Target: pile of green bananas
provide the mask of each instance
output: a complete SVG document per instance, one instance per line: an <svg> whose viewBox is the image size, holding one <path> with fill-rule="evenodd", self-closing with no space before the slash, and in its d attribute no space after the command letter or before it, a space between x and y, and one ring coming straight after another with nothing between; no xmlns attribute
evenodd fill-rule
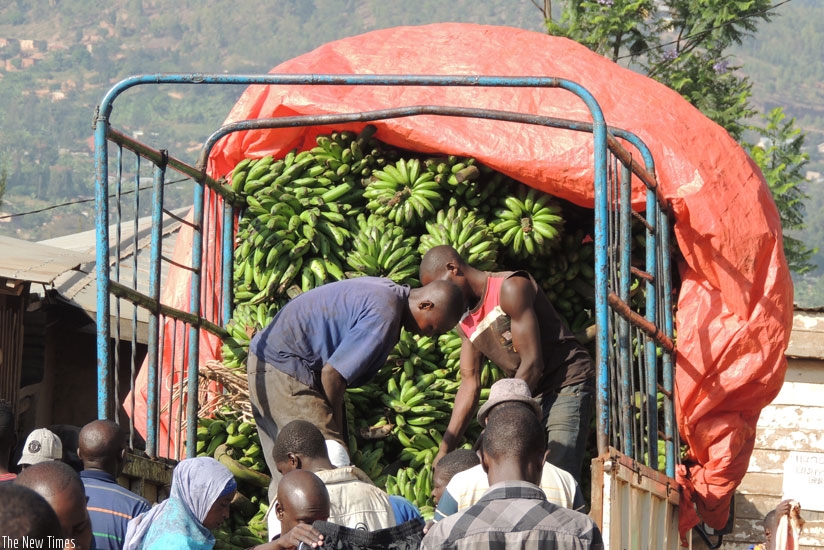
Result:
<svg viewBox="0 0 824 550"><path fill-rule="evenodd" d="M244 368L250 337L267 324L290 298L327 282L365 275L386 276L402 284L418 286L417 271L421 256L434 245L451 244L473 266L483 270L527 269L535 276L567 323L582 332L592 323L592 244L578 222L563 214L571 205L524 185L469 158L456 156L429 156L395 148L375 139L375 127L367 126L359 132L341 131L316 136L316 146L303 152L291 151L283 158L243 159L226 178L239 203L244 205L239 216L234 257L233 290L234 315L226 328L231 336L224 341L222 362L229 367ZM365 386L346 391L350 456L381 488L408 498L428 517L431 513L431 464L447 424L460 382L459 361L461 340L455 332L435 338L413 336L404 332L382 371ZM263 476L268 473L258 452L251 436L243 449L229 443L243 442L239 424L231 435L227 424L224 442L217 434L197 445L204 453L217 454ZM489 386L503 375L498 368L486 361L481 371L482 401L487 398ZM473 420L461 445L469 448L481 430ZM204 420L200 428L219 432Z"/></svg>
<svg viewBox="0 0 824 550"><path fill-rule="evenodd" d="M243 420L233 409L224 406L210 418L203 417L199 418L197 432L197 456L210 456L221 462L233 473L238 484L238 491L230 506L230 519L213 532L217 542L215 548L230 550L238 548L246 548L266 542L267 526L264 518L268 508L267 490L271 479L269 475L254 423Z"/></svg>

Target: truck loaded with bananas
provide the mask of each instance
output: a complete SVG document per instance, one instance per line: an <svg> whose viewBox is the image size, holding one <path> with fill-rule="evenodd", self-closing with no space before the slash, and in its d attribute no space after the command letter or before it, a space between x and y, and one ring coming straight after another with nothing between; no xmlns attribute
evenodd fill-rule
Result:
<svg viewBox="0 0 824 550"><path fill-rule="evenodd" d="M243 159L226 179L245 206L238 219L233 265L233 317L226 328L231 336L224 341L222 362L228 368L244 369L251 335L268 324L276 313L291 297L331 281L362 276L381 276L416 287L420 257L434 245L452 245L472 266L484 270L530 270L571 329L583 339L592 322L593 280L592 212L564 202L492 170L469 158L420 154L395 148L374 139L374 127L368 126L359 134L346 131L318 135L314 149L290 152L283 158ZM448 421L460 379L458 368L461 340L455 332L432 338L403 333L382 371L366 386L346 390L350 453L354 463L389 493L402 495L417 505L426 517L431 515L432 463ZM198 452L211 455L232 467L249 493L245 510L233 523L243 536L259 534L268 476L251 421L239 422L231 411L221 411L212 419L200 419ZM481 403L487 398L489 385L503 375L488 361L483 367ZM473 422L463 446L470 446L480 431Z"/></svg>

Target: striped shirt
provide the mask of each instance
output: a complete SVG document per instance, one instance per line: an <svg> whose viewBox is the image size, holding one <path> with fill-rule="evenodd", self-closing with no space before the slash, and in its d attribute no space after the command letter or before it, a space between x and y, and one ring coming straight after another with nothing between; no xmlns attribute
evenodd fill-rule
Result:
<svg viewBox="0 0 824 550"><path fill-rule="evenodd" d="M150 506L148 501L118 484L115 478L111 474L98 470L84 470L80 472L88 500L87 506L91 522L96 550L120 550L123 546L124 539L128 523L131 519L148 510Z"/></svg>
<svg viewBox="0 0 824 550"><path fill-rule="evenodd" d="M432 526L422 541L421 550L440 549L469 550L502 550L506 548L519 548L527 550L552 550L561 549L604 550L600 532L594 521L585 514L557 506L547 501L543 492L535 485L522 481L508 481L493 485L477 503L464 511L448 517Z"/></svg>

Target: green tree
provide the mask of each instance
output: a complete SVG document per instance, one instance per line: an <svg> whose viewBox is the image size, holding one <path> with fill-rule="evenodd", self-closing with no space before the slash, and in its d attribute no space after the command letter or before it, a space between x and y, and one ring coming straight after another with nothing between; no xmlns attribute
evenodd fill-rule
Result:
<svg viewBox="0 0 824 550"><path fill-rule="evenodd" d="M728 50L756 31L760 23L771 21L771 0L566 0L556 7L560 17L554 19L551 0L531 0L542 11L549 34L568 37L613 60L646 74L676 91L708 117L723 127L740 143L750 126L747 121L757 114L750 104L752 82L729 63ZM801 170L808 159L801 151L804 139L794 120L784 123L781 109L766 115L767 126L761 134L771 144L769 149L749 149L764 171L780 213L784 231L803 229L805 195ZM785 251L793 271L804 273L815 267L810 261L815 251L796 238L785 235Z"/></svg>
<svg viewBox="0 0 824 550"><path fill-rule="evenodd" d="M785 115L782 108L775 108L769 113L763 116L766 126L752 128L762 138L757 144L745 144L750 155L760 167L771 190L779 210L784 231L784 247L790 269L798 274L806 273L817 267L810 261L817 250L806 247L804 243L790 235L787 231L797 231L804 228L805 206L804 201L809 198L805 191L805 180L803 170L809 159L808 154L802 151L805 137L795 125L795 119L785 120Z"/></svg>

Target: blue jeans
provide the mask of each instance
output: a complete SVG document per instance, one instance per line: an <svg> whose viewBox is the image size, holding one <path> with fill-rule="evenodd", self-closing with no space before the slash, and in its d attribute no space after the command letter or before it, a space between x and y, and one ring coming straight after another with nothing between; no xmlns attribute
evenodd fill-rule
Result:
<svg viewBox="0 0 824 550"><path fill-rule="evenodd" d="M595 391L593 379L563 387L554 392L548 392L541 397L541 402L545 427L547 432L549 455L547 461L573 475L579 483L590 427L590 423L594 410Z"/></svg>

